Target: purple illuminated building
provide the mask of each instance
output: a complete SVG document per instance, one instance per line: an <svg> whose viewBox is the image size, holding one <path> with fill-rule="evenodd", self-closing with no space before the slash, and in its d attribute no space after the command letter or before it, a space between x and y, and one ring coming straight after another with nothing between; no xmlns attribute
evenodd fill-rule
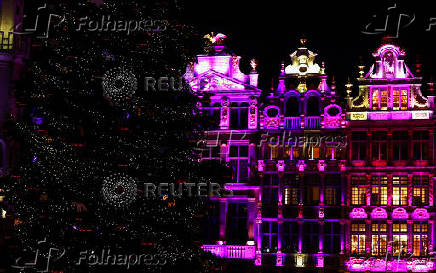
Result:
<svg viewBox="0 0 436 273"><path fill-rule="evenodd" d="M405 52L397 46L386 44L377 49L373 55L375 59L368 72L361 66L358 80L359 96L350 98L351 85L347 85L348 125L347 136L349 140L349 148L347 156L347 197L346 204L349 209L349 219L346 223L346 236L347 270L352 271L425 272L434 270L434 204L433 197L435 160L434 147L435 142L434 135L435 121L433 117L434 101L433 91L431 87L428 98L423 96L421 90L422 78L414 76L404 60Z"/></svg>
<svg viewBox="0 0 436 273"><path fill-rule="evenodd" d="M282 64L277 88L262 94L258 86L257 61L251 60L252 71L247 75L239 71L240 57L229 54L223 42L225 35L209 36L211 46L207 54L198 56L195 63L189 65L185 76L193 91L200 99L199 110L214 121L213 127L206 134L206 147L202 153L202 160L218 160L232 167L233 173L228 189L233 190L233 196L211 197L203 249L228 260L230 267L248 271L256 267L262 271L319 272L348 272L352 271L427 272L433 270L433 261L430 257L434 247L433 197L434 155L434 96L424 97L421 92L421 78L414 76L404 62L405 53L394 45L384 45L374 53L375 63L368 72L360 65L359 93L354 99L351 95L352 84L346 84L347 98L338 98L334 80L329 81L325 64L316 62L316 54L306 47L306 40L302 38L300 47Z"/></svg>

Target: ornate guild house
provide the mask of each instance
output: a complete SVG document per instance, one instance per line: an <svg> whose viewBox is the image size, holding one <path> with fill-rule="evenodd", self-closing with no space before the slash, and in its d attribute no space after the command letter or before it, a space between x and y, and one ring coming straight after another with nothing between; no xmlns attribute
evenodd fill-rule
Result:
<svg viewBox="0 0 436 273"><path fill-rule="evenodd" d="M206 55L197 56L196 61L188 66L185 78L200 101L198 107L201 114L210 116L213 124L206 133L205 146L201 153L201 160L215 160L227 165L233 170L227 189L232 190L233 196L211 196L205 227L204 250L226 259L230 268L239 272L257 268L263 272L427 272L434 271L434 225L433 188L435 171L434 136L435 121L433 117L434 101L432 85L429 85L430 95L426 97L421 93L422 78L414 75L404 61L405 51L395 45L384 44L373 53L374 60L369 69L359 65L358 94L353 96L351 82L346 85L346 97L338 97L334 80L326 74L326 64L317 62L317 54L306 46L306 40L302 39L299 47L282 62L277 89L262 91L258 86L257 61L251 60L251 71L248 75L241 72L239 68L241 57L229 53L224 43L225 35L208 35L211 45Z"/></svg>

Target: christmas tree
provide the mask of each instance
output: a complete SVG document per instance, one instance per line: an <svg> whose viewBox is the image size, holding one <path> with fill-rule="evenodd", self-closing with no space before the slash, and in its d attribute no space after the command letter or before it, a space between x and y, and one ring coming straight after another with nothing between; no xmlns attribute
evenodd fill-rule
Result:
<svg viewBox="0 0 436 273"><path fill-rule="evenodd" d="M195 54L188 46L197 38L192 28L180 23L182 14L178 1L109 0L99 4L81 0L69 1L53 1L47 5L50 13L58 15L50 25L48 39L34 39L32 54L24 80L17 83L17 101L22 108L14 129L22 144L19 168L13 170L8 181L4 184L8 212L13 214L21 258L16 260L15 268L27 270L45 269L50 260L50 269L66 272L145 272L210 272L218 264L196 244L200 231L197 219L204 209L204 201L197 196L188 196L186 188L177 185L223 182L215 166L204 168L197 158L195 151L205 121L195 114L196 101L181 78L187 64ZM179 197L168 194L148 194L149 186L161 183L175 184L182 193ZM45 258L36 262L35 269L22 265L37 252ZM163 78L170 80L163 83L157 80ZM34 7L43 6L37 0Z"/></svg>

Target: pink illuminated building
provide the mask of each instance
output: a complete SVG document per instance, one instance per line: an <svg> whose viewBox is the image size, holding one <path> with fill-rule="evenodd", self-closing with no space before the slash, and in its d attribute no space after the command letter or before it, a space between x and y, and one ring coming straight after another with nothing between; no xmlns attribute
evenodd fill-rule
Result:
<svg viewBox="0 0 436 273"><path fill-rule="evenodd" d="M348 105L347 117L349 121L347 135L350 144L347 156L347 197L346 204L349 209L349 219L346 223L346 236L347 270L352 271L427 272L434 269L434 203L433 198L435 158L434 149L434 135L435 121L433 117L434 96L423 97L421 90L422 78L414 76L404 60L405 52L397 46L386 44L377 49L374 53L375 62L367 72L361 65L358 81L359 95L351 99L351 83L348 87L346 100Z"/></svg>
<svg viewBox="0 0 436 273"><path fill-rule="evenodd" d="M227 188L233 190L233 196L211 197L205 228L203 249L227 260L235 272L245 272L257 268L263 272L349 272L353 271L426 272L433 270L433 261L430 257L434 247L433 199L434 153L434 141L433 96L424 97L421 92L420 78L414 76L404 62L405 53L396 46L384 45L374 53L375 63L365 75L364 66L360 66L359 95L351 98L351 84L347 84L347 97L342 99L338 98L334 81L329 81L324 63L317 63L317 54L307 48L305 39L301 39L301 45L282 64L277 89L262 91L258 88L257 61L251 60L251 72L247 75L239 71L240 57L230 54L224 44L225 34L205 36L211 41L206 55L198 55L195 63L189 65L185 77L194 92L199 98L199 111L213 120L213 125L206 133L205 146L202 152L202 160L216 160L228 165L233 171Z"/></svg>

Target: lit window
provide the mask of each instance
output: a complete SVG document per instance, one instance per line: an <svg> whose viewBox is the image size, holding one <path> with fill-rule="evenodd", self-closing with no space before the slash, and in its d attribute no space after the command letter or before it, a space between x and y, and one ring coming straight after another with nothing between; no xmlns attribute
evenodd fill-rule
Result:
<svg viewBox="0 0 436 273"><path fill-rule="evenodd" d="M394 175L393 178L393 205L398 206L403 206L408 205L408 188L407 190L408 177L405 175Z"/></svg>
<svg viewBox="0 0 436 273"><path fill-rule="evenodd" d="M372 94L372 110L378 110L379 106L379 90L377 89L373 89Z"/></svg>
<svg viewBox="0 0 436 273"><path fill-rule="evenodd" d="M393 110L399 110L400 108L400 93L399 89L395 88L393 91Z"/></svg>
<svg viewBox="0 0 436 273"><path fill-rule="evenodd" d="M427 175L414 175L412 179L413 185L413 205L415 206L419 206L428 205L428 185L429 179Z"/></svg>
<svg viewBox="0 0 436 273"><path fill-rule="evenodd" d="M393 187L393 205L396 206L403 206L407 205L407 187Z"/></svg>
<svg viewBox="0 0 436 273"><path fill-rule="evenodd" d="M387 205L387 176L372 176L371 179L371 185L372 183L371 190L371 205Z"/></svg>
<svg viewBox="0 0 436 273"><path fill-rule="evenodd" d="M408 91L404 89L402 89L401 92L401 110L407 110L408 108Z"/></svg>
<svg viewBox="0 0 436 273"><path fill-rule="evenodd" d="M393 106L393 110L407 110L408 108L408 93L407 89L403 89L395 88L393 89L392 98Z"/></svg>
<svg viewBox="0 0 436 273"><path fill-rule="evenodd" d="M417 223L413 223L413 255L416 256L424 256L428 255L428 227L427 223L421 222Z"/></svg>
<svg viewBox="0 0 436 273"><path fill-rule="evenodd" d="M319 159L320 148L319 147L309 146L308 149L308 156L310 160Z"/></svg>
<svg viewBox="0 0 436 273"><path fill-rule="evenodd" d="M372 90L372 110L387 110L388 93L387 89L380 89L376 88Z"/></svg>
<svg viewBox="0 0 436 273"><path fill-rule="evenodd" d="M290 188L288 187L284 189L284 204L287 205L297 205L298 203L298 188Z"/></svg>
<svg viewBox="0 0 436 273"><path fill-rule="evenodd" d="M388 94L387 90L381 90L380 93L380 110L387 110L387 100Z"/></svg>
<svg viewBox="0 0 436 273"><path fill-rule="evenodd" d="M365 243L366 239L365 232L365 224L358 223L354 223L350 226L352 227L351 242L351 254L354 255L364 255L366 251L365 248Z"/></svg>
<svg viewBox="0 0 436 273"><path fill-rule="evenodd" d="M354 205L366 205L366 191L367 193L366 177L364 176L352 176L351 179L352 186L351 193L352 194L351 199L351 204Z"/></svg>
<svg viewBox="0 0 436 273"><path fill-rule="evenodd" d="M407 223L394 223L392 228L393 232L393 242L392 247L394 256L397 255L407 255L408 250L407 237L408 239L407 232Z"/></svg>
<svg viewBox="0 0 436 273"><path fill-rule="evenodd" d="M372 255L377 256L382 256L386 255L387 247L387 224L385 223L373 223L372 226L372 230L371 228L372 233L371 237L372 243L371 245Z"/></svg>

